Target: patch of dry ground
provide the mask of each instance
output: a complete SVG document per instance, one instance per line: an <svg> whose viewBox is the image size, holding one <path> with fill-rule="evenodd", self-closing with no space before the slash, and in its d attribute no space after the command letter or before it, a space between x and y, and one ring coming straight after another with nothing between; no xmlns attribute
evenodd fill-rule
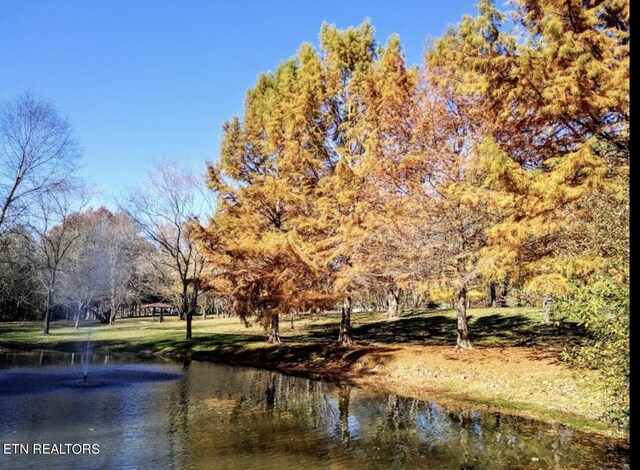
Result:
<svg viewBox="0 0 640 470"><path fill-rule="evenodd" d="M479 402L496 403L509 402L524 412L533 404L538 404L556 412L579 415L596 420L603 412L602 400L592 392L587 393L589 381L585 380L590 374L583 371L578 375L558 360L560 352L522 347L496 348L486 347L463 351L441 346L407 346L395 350L383 361L376 364L375 354L363 358L364 362L373 361L374 365L364 365L377 373L366 380L380 385L386 383L391 387L415 394L428 395L432 392L442 392L449 396Z"/></svg>

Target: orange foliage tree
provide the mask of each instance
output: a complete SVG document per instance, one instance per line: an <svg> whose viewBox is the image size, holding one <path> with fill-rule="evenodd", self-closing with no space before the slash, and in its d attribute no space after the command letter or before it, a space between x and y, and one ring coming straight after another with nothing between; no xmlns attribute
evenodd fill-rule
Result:
<svg viewBox="0 0 640 470"><path fill-rule="evenodd" d="M273 73L262 74L247 95L244 115L225 124L220 160L209 167L209 181L219 198L217 214L200 235L220 268L209 276L242 316L258 313L275 330L279 312L343 303L339 342L351 344L350 315L352 300L370 292L388 292L390 317L397 316L401 289L425 292L433 299L451 298L457 312L457 348L470 348L466 311L469 294L488 282L518 280L547 297L567 293L570 282L586 282L612 258L606 253L584 256L574 247L584 232L584 221L594 215L589 203L597 193L601 200L624 206L628 177L629 70L628 3L612 0L594 2L522 0L515 2L510 30L504 27L507 17L488 0L482 0L476 17L466 16L427 51L422 70L406 66L397 36L379 47L369 23L342 31L323 24L319 51L304 43L295 57L282 63Z"/></svg>

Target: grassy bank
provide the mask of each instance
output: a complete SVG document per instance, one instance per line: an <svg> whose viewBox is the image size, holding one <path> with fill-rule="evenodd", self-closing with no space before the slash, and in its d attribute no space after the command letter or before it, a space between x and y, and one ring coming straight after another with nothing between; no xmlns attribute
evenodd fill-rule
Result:
<svg viewBox="0 0 640 470"><path fill-rule="evenodd" d="M282 345L267 345L262 325L254 324L246 327L236 318L195 319L193 341L184 341L184 324L174 317L167 317L163 323L154 323L150 318L120 319L112 326L89 323L76 330L66 323L55 323L49 336L42 335L40 323L0 323L0 349L49 349L81 352L85 340L90 337L95 350L228 362L267 368L319 378L348 381L357 385L425 399L433 399L451 406L471 404L484 409L495 409L571 426L577 429L615 435L621 433L598 420L604 411L604 399L594 387L597 379L590 370L573 370L559 359L563 349L579 342L582 332L576 325L542 325L542 313L535 308L470 309L470 326L474 350L454 351L455 314L450 311L408 311L398 320L388 321L383 313L354 313L353 330L358 344L351 348L339 347L332 343L338 335L338 315L326 314L295 319L292 329L288 321L281 320Z"/></svg>

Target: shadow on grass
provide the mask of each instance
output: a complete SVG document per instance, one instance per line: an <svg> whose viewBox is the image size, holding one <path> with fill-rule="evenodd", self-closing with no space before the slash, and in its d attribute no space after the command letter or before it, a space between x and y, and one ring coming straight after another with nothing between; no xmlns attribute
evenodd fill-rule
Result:
<svg viewBox="0 0 640 470"><path fill-rule="evenodd" d="M584 338L585 332L584 328L572 323L550 324L541 324L524 315L495 313L490 315L476 317L472 314L468 315L470 336L472 343L477 346L510 347L524 346L550 348L559 348L576 344ZM455 345L456 335L456 317L439 314L419 314L413 313L392 321L379 321L353 326L352 331L356 341L392 344ZM324 342L334 340L338 335L338 325L330 324L313 324L308 326L308 330L305 334L289 337L294 341L309 341Z"/></svg>
<svg viewBox="0 0 640 470"><path fill-rule="evenodd" d="M194 336L192 340L187 340L182 337L177 338L162 338L143 340L138 340L134 342L128 342L120 340L116 340L100 339L92 342L95 348L107 350L111 352L126 352L140 354L167 354L171 356L181 357L192 356L199 351L204 352L214 352L219 350L232 348L243 349L249 343L253 343L257 341L256 337L252 335L234 334L214 334L203 336ZM182 330L179 334L182 336Z"/></svg>

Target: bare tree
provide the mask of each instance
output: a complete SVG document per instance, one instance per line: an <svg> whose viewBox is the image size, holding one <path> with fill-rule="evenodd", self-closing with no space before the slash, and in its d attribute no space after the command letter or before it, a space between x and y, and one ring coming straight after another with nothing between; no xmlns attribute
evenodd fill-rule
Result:
<svg viewBox="0 0 640 470"><path fill-rule="evenodd" d="M37 234L34 245L33 262L40 267L41 281L46 298L44 313L44 333L48 335L53 308L60 302L59 289L63 267L63 263L69 255L73 246L80 237L82 232L77 215L87 203L90 197L86 194L74 191L58 191L50 193L41 193L34 205L35 212L28 226L32 233Z"/></svg>
<svg viewBox="0 0 640 470"><path fill-rule="evenodd" d="M40 294L37 266L30 262L33 250L34 238L24 227L16 227L11 231L0 236L0 320L34 320L41 309L44 299Z"/></svg>
<svg viewBox="0 0 640 470"><path fill-rule="evenodd" d="M178 162L157 162L148 173L146 185L141 189L136 190L129 194L124 208L133 220L137 222L150 241L156 245L163 255L157 259L158 267L172 273L176 278L179 289L175 293L178 301L181 318L186 320L186 339L192 338L192 320L196 310L201 291L201 276L206 262L191 233L190 224L210 215L211 209L204 188L204 181Z"/></svg>
<svg viewBox="0 0 640 470"><path fill-rule="evenodd" d="M9 102L3 103L0 107L0 234L26 219L34 206L43 200L43 195L66 189L72 181L72 175L77 167L79 156L79 150L68 121L59 115L50 103L36 98L29 94L24 94Z"/></svg>

